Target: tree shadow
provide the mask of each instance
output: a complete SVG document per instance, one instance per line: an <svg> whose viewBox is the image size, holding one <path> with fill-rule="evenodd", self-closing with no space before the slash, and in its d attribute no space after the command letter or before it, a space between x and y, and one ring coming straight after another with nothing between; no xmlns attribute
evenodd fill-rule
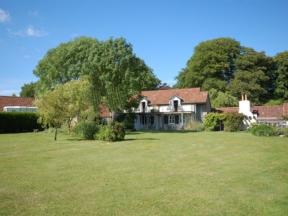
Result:
<svg viewBox="0 0 288 216"><path fill-rule="evenodd" d="M141 134L150 133L190 133L197 132L199 131L189 130L140 130L139 132L143 133ZM132 132L131 134L133 134Z"/></svg>
<svg viewBox="0 0 288 216"><path fill-rule="evenodd" d="M154 140L158 140L160 139L152 138L127 138L126 140L126 138L123 140L119 142L130 141L144 140L150 140L150 141Z"/></svg>

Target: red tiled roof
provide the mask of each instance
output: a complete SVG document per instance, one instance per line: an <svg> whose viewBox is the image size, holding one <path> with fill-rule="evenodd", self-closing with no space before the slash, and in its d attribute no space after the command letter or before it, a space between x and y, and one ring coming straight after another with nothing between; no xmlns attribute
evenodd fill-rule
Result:
<svg viewBox="0 0 288 216"><path fill-rule="evenodd" d="M258 113L258 118L261 119L282 119L284 115L285 116L288 116L288 103L284 103L286 104L278 105L272 105L256 106L252 106L251 108L251 112L255 111L256 112ZM238 107L223 107L219 108L216 108L217 111L224 112L238 112Z"/></svg>
<svg viewBox="0 0 288 216"><path fill-rule="evenodd" d="M33 106L33 98L23 97L7 96L0 96L0 111L3 111L3 107L8 106Z"/></svg>
<svg viewBox="0 0 288 216"><path fill-rule="evenodd" d="M206 103L208 99L208 92L204 91L201 91L200 88L188 88L184 89L170 89L160 90L142 91L139 95L146 97L149 102L150 100L151 105L162 105L169 104L169 99L170 101L171 97L176 96L182 99L184 104L191 103Z"/></svg>

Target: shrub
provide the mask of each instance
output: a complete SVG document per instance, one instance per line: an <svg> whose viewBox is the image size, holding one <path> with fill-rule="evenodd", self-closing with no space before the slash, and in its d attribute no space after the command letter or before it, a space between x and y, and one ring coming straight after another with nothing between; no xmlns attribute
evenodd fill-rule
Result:
<svg viewBox="0 0 288 216"><path fill-rule="evenodd" d="M239 113L225 113L224 116L224 130L227 131L232 132L241 130L243 123L244 115Z"/></svg>
<svg viewBox="0 0 288 216"><path fill-rule="evenodd" d="M190 122L186 123L184 128L186 129L184 130L189 130L197 132L203 131L205 129L203 124L201 122L195 121L188 121Z"/></svg>
<svg viewBox="0 0 288 216"><path fill-rule="evenodd" d="M93 140L95 134L99 129L96 123L91 121L83 121L81 122L80 122L75 126L74 131L76 134L84 138L85 139L89 140Z"/></svg>
<svg viewBox="0 0 288 216"><path fill-rule="evenodd" d="M205 116L204 123L205 130L213 131L217 131L221 129L222 127L222 123L224 119L224 114L220 113L209 113Z"/></svg>
<svg viewBox="0 0 288 216"><path fill-rule="evenodd" d="M111 124L101 126L99 132L95 135L96 137L96 139L107 141L117 141L124 140L125 134L125 129L123 123L116 122L112 122Z"/></svg>
<svg viewBox="0 0 288 216"><path fill-rule="evenodd" d="M34 129L41 130L42 128L41 124L38 121L39 115L36 113L15 112L0 112L0 133L9 133L26 132L30 132L34 130Z"/></svg>
<svg viewBox="0 0 288 216"><path fill-rule="evenodd" d="M284 128L280 129L281 131L281 135L285 136L283 137L288 137L288 128Z"/></svg>
<svg viewBox="0 0 288 216"><path fill-rule="evenodd" d="M125 129L134 130L134 121L136 117L135 113L123 113L119 115L118 115L116 119L117 122L122 122L125 128Z"/></svg>
<svg viewBox="0 0 288 216"><path fill-rule="evenodd" d="M255 124L257 125L253 125L251 126L253 127L249 128L249 130L253 135L260 136L276 136L280 134L279 128L278 130L276 127L268 126L270 125L261 124L259 125Z"/></svg>

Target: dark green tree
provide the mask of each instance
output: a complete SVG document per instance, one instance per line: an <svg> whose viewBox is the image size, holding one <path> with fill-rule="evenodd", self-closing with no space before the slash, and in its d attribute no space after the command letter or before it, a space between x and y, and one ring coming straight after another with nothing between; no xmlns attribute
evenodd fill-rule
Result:
<svg viewBox="0 0 288 216"><path fill-rule="evenodd" d="M31 82L30 83L24 84L21 88L20 96L23 97L35 97L36 89L36 87L37 83Z"/></svg>
<svg viewBox="0 0 288 216"><path fill-rule="evenodd" d="M284 51L286 52L282 52L276 55L274 59L276 63L276 75L275 90L276 96L277 96L286 100L288 99L288 51Z"/></svg>
<svg viewBox="0 0 288 216"><path fill-rule="evenodd" d="M229 38L220 38L216 39L210 40L203 42L196 46L194 53L187 63L187 66L180 73L176 78L177 82L176 87L202 87L202 89L207 90L213 88L218 90L225 91L226 87L231 81L232 78L235 71L235 61L240 54L241 47L239 42L233 39Z"/></svg>
<svg viewBox="0 0 288 216"><path fill-rule="evenodd" d="M274 70L274 63L272 58L266 56L264 52L257 52L250 48L243 48L241 55L236 61L236 68L235 76L230 86L231 91L234 96L239 98L241 94L246 94L251 101L257 104L263 103L272 97L273 88L274 88L273 82L274 78L273 74Z"/></svg>

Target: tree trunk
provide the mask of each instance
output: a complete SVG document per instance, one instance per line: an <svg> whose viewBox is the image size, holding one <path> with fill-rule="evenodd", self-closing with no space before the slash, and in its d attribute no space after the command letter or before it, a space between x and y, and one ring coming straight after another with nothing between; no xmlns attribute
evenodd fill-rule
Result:
<svg viewBox="0 0 288 216"><path fill-rule="evenodd" d="M58 128L56 126L54 137L54 141L58 140L57 139L57 130Z"/></svg>

